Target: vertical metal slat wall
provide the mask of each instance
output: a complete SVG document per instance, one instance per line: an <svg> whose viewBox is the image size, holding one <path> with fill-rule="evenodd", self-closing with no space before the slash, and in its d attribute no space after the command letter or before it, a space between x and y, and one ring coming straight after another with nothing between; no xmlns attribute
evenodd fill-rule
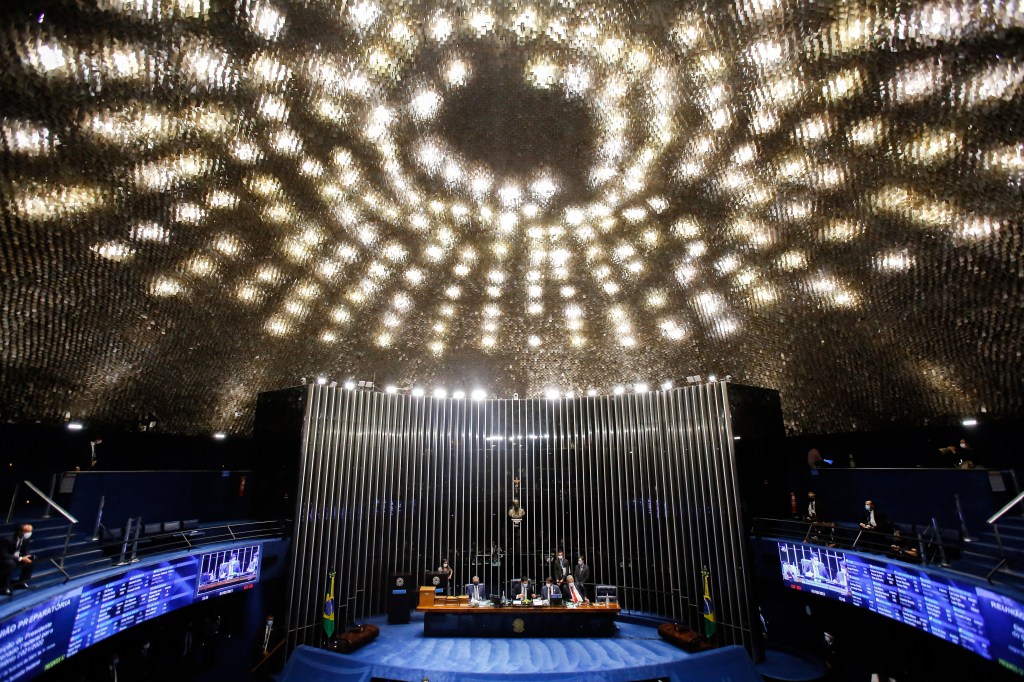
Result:
<svg viewBox="0 0 1024 682"><path fill-rule="evenodd" d="M720 642L752 647L749 584L739 500L727 384L719 383L630 395L553 400L462 400L384 394L318 385L308 387L302 444L287 623L290 646L319 643L324 635L320 626L330 570L336 571L335 600L339 628L386 610L386 578L395 572L421 576L447 558L454 569L456 591L475 574L496 594L522 575L540 581L551 574L550 557L561 547L571 561L583 554L591 568L591 583L617 585L622 609L701 625L704 593L702 571L708 570ZM518 530L508 518L516 476L521 479L519 498L528 515Z"/></svg>

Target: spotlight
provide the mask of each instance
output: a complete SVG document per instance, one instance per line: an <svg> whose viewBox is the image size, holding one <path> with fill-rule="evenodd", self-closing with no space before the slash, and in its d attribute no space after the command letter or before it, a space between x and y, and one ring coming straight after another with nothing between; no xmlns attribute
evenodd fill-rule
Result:
<svg viewBox="0 0 1024 682"><path fill-rule="evenodd" d="M328 387L335 388L338 386L338 382L336 381L331 381Z"/></svg>
<svg viewBox="0 0 1024 682"><path fill-rule="evenodd" d="M455 390L452 395L453 399L457 400L461 400L465 399L465 392L461 390Z"/></svg>
<svg viewBox="0 0 1024 682"><path fill-rule="evenodd" d="M217 440L225 440L227 436L226 433L222 432L216 432L213 434L213 438Z"/></svg>
<svg viewBox="0 0 1024 682"><path fill-rule="evenodd" d="M442 388L435 388L433 392L433 397L440 399L446 398L448 394L447 393L446 389Z"/></svg>
<svg viewBox="0 0 1024 682"><path fill-rule="evenodd" d="M666 391L671 390L673 387L673 382L669 380L665 380L661 385L661 390Z"/></svg>
<svg viewBox="0 0 1024 682"><path fill-rule="evenodd" d="M560 392L556 389L551 388L547 390L545 394L548 400L557 400L560 396Z"/></svg>
<svg viewBox="0 0 1024 682"><path fill-rule="evenodd" d="M472 399L478 401L484 400L487 396L487 392L482 389L477 389L472 392Z"/></svg>
<svg viewBox="0 0 1024 682"><path fill-rule="evenodd" d="M712 374L708 376L708 383L716 383L717 379L716 375Z"/></svg>
<svg viewBox="0 0 1024 682"><path fill-rule="evenodd" d="M350 381L346 381L344 384L344 388L347 390L353 390L356 386L354 382Z"/></svg>
<svg viewBox="0 0 1024 682"><path fill-rule="evenodd" d="M648 385L645 383L638 383L634 385L634 393L646 393L648 390Z"/></svg>
<svg viewBox="0 0 1024 682"><path fill-rule="evenodd" d="M412 396L417 397L422 397L424 394L424 389L419 387L414 387L411 392Z"/></svg>
<svg viewBox="0 0 1024 682"><path fill-rule="evenodd" d="M618 386L614 387L613 391L614 395L622 395L625 391L625 390L624 386L619 385L621 386Z"/></svg>
<svg viewBox="0 0 1024 682"><path fill-rule="evenodd" d="M396 386L392 385L387 385L385 388L385 392L389 394L396 394L398 390Z"/></svg>
<svg viewBox="0 0 1024 682"><path fill-rule="evenodd" d="M575 398L575 395L573 391L567 391L564 396L566 400L571 400Z"/></svg>
<svg viewBox="0 0 1024 682"><path fill-rule="evenodd" d="M724 379L727 382L731 382L732 380L732 376L730 375L726 375Z"/></svg>
<svg viewBox="0 0 1024 682"><path fill-rule="evenodd" d="M83 429L84 425L80 422L77 421L67 422L66 428L71 431L79 431Z"/></svg>
<svg viewBox="0 0 1024 682"><path fill-rule="evenodd" d="M966 418L961 421L962 426L967 427L972 427L977 426L978 422L976 418ZM69 426L70 429L70 423Z"/></svg>
<svg viewBox="0 0 1024 682"><path fill-rule="evenodd" d="M597 394L597 390L592 388L593 389L588 389L587 394L590 397L595 397Z"/></svg>
<svg viewBox="0 0 1024 682"><path fill-rule="evenodd" d="M316 378L316 383L319 385L326 385L328 381L326 376L321 375Z"/></svg>

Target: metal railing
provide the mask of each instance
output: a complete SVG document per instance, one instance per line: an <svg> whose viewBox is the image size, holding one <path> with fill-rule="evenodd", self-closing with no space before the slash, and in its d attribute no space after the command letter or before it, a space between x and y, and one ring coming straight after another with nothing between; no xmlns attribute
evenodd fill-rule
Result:
<svg viewBox="0 0 1024 682"><path fill-rule="evenodd" d="M943 538L941 530L934 518L928 526L916 527L916 532L910 534L869 531L859 528L856 524L811 522L801 520L758 518L753 521L752 535L756 537L768 537L874 554L882 554L901 561L950 568L950 558L957 558L963 548L960 542L951 542ZM976 546L970 546L971 551L994 559L1000 558L986 554ZM995 569L985 577L990 581Z"/></svg>
<svg viewBox="0 0 1024 682"><path fill-rule="evenodd" d="M999 529L998 524L1000 520L1024 499L1024 492L1020 492L1016 497L987 519L987 522L992 528L1000 554L999 558L999 562L993 570L994 573L1007 564L1008 560L1005 551Z"/></svg>
<svg viewBox="0 0 1024 682"><path fill-rule="evenodd" d="M128 521L119 539L103 542L90 542L82 549L67 553L67 543L61 555L50 559L64 577L64 582L104 571L116 566L135 562L143 557L192 549L197 547L240 540L272 539L282 537L286 528L285 523L279 520L265 521L248 521L147 535L140 532L143 526L140 517ZM104 559L95 562L76 564L75 559L95 554L98 549Z"/></svg>
<svg viewBox="0 0 1024 682"><path fill-rule="evenodd" d="M28 480L16 482L7 518L7 524L11 521L19 492L22 485L37 495L47 506L41 518L50 518L54 510L68 522L64 540L63 550L58 560L51 558L50 560L57 568L61 572L66 574L64 570L64 558L67 554L74 526L79 522L76 518L36 486ZM56 481L56 477L51 478L51 489L50 493L52 496Z"/></svg>

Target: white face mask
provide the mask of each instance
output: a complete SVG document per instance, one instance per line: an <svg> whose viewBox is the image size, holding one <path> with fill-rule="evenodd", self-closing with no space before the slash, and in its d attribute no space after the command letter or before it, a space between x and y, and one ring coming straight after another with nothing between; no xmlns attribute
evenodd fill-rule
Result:
<svg viewBox="0 0 1024 682"><path fill-rule="evenodd" d="M870 511L871 511L871 506L869 505L865 505L865 510Z"/></svg>
<svg viewBox="0 0 1024 682"><path fill-rule="evenodd" d="M23 539L27 540L27 539L31 538L32 534L32 532L30 531L23 534Z"/></svg>
<svg viewBox="0 0 1024 682"><path fill-rule="evenodd" d="M578 562L578 564L582 565L584 562L581 558Z"/></svg>

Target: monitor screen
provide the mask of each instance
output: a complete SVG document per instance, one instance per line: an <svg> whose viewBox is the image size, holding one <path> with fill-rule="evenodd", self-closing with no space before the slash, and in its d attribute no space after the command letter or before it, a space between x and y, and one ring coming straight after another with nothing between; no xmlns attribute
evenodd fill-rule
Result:
<svg viewBox="0 0 1024 682"><path fill-rule="evenodd" d="M143 566L134 566L124 571L66 591L55 597L14 615L0 622L0 680L30 679L58 664L67 657L129 628L200 600L251 586L258 581L260 544L181 557Z"/></svg>
<svg viewBox="0 0 1024 682"><path fill-rule="evenodd" d="M260 558L260 545L247 546L249 547L227 549L203 554L199 557L199 565L200 569L197 596L202 601L214 595L229 593L258 582Z"/></svg>
<svg viewBox="0 0 1024 682"><path fill-rule="evenodd" d="M822 546L780 541L778 545L783 581L788 587L861 607L929 633L978 654L1024 676L1024 605L1012 598L955 578L880 557L873 557Z"/></svg>

